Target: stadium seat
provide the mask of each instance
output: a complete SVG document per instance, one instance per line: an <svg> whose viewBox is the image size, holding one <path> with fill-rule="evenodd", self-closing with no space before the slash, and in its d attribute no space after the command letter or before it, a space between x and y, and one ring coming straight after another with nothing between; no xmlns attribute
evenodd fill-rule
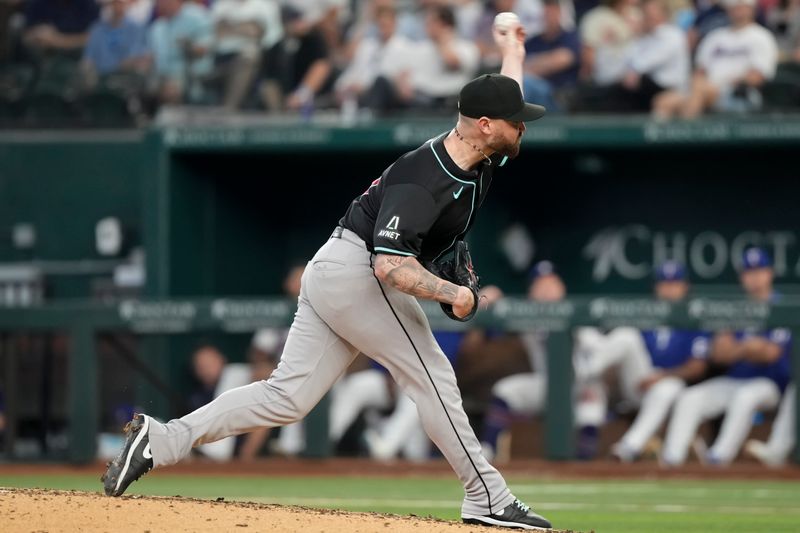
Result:
<svg viewBox="0 0 800 533"><path fill-rule="evenodd" d="M81 124L88 127L106 127L117 128L132 127L136 125L134 115L131 111L128 99L118 92L106 89L98 89L83 96L79 101Z"/></svg>
<svg viewBox="0 0 800 533"><path fill-rule="evenodd" d="M22 100L25 94L31 90L35 77L35 69L29 65L8 63L10 64L0 65L0 127L11 128L17 125L23 110Z"/></svg>
<svg viewBox="0 0 800 533"><path fill-rule="evenodd" d="M37 91L24 98L20 103L23 107L20 125L24 127L47 128L55 128L76 126L78 119L78 113L74 102L65 95L59 92L43 91Z"/></svg>

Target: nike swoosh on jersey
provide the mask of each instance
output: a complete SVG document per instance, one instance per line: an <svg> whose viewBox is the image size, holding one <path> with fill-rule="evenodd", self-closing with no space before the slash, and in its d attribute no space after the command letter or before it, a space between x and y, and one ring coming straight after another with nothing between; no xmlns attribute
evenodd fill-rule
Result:
<svg viewBox="0 0 800 533"><path fill-rule="evenodd" d="M464 186L460 186L462 187L456 192L453 192L453 195L454 199L458 199L462 192L464 188Z"/></svg>

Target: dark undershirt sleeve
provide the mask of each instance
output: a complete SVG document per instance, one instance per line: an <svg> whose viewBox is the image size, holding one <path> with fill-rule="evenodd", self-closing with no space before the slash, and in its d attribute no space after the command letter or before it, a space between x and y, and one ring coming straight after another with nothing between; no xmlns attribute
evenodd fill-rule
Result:
<svg viewBox="0 0 800 533"><path fill-rule="evenodd" d="M392 254L417 257L421 252L423 240L439 215L439 210L434 199L429 191L420 185L412 184L398 184L387 187L384 193L374 230L373 241L373 248L376 253Z"/></svg>

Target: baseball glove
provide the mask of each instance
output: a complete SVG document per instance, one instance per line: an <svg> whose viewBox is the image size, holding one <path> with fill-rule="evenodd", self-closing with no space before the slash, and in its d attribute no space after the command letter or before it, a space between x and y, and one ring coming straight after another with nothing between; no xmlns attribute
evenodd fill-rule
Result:
<svg viewBox="0 0 800 533"><path fill-rule="evenodd" d="M465 286L472 291L475 304L469 314L461 318L457 317L453 312L451 304L440 303L445 314L450 318L457 321L466 322L475 316L478 306L478 292L480 288L480 279L474 270L470 253L466 241L460 240L454 244L452 257L446 261L431 264L429 270L439 277L460 286Z"/></svg>

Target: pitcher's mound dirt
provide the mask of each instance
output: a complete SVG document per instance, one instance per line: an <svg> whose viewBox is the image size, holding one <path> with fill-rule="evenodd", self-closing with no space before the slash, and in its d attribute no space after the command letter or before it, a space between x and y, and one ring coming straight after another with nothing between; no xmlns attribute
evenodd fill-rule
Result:
<svg viewBox="0 0 800 533"><path fill-rule="evenodd" d="M119 498L110 498L97 493L32 489L0 488L0 514L3 533L32 532L145 532L212 531L216 533L224 531L255 531L349 533L421 531L435 533L498 533L498 528L471 526L459 523L420 517L310 509L301 507L235 502L221 502L175 497L171 498L130 496Z"/></svg>

